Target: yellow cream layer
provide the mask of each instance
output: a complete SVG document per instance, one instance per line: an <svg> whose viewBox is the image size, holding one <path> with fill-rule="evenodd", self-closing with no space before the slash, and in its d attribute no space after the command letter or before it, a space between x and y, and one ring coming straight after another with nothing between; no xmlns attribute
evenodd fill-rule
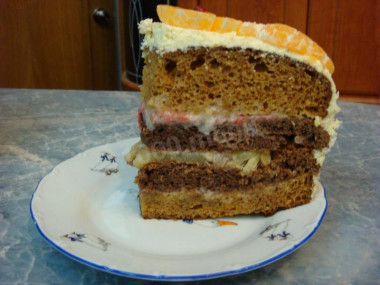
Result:
<svg viewBox="0 0 380 285"><path fill-rule="evenodd" d="M151 150L140 141L134 145L129 153L125 157L125 161L129 164L134 166L139 169L152 162L168 161L189 162L199 162L212 164L216 166L239 169L244 173L249 173L255 170L260 163L265 166L271 162L270 152L268 150L260 151L245 151L230 153L221 153L212 151L208 152L192 152L187 150L185 151L161 151Z"/></svg>

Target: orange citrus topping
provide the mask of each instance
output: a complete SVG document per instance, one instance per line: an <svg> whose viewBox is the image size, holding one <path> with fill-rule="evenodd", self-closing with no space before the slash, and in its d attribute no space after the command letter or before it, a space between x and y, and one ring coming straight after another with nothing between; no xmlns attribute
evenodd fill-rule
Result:
<svg viewBox="0 0 380 285"><path fill-rule="evenodd" d="M213 24L211 28L211 31L219 32L223 33L234 32L238 30L242 24L242 21L226 17L216 17Z"/></svg>
<svg viewBox="0 0 380 285"><path fill-rule="evenodd" d="M323 49L306 35L291 27L283 24L260 24L248 22L244 22L230 18L224 17L217 17L214 14L175 7L167 5L157 5L157 13L162 23L178 27L192 29L203 30L224 33L231 32L235 32L240 36L254 37L269 44L287 49L298 54L309 56L312 61L319 61L328 69L330 73L334 73L334 65Z"/></svg>
<svg viewBox="0 0 380 285"><path fill-rule="evenodd" d="M185 28L201 30L210 30L214 22L216 15L210 13L197 11L166 5L157 5L157 13L160 19L163 23L178 27Z"/></svg>

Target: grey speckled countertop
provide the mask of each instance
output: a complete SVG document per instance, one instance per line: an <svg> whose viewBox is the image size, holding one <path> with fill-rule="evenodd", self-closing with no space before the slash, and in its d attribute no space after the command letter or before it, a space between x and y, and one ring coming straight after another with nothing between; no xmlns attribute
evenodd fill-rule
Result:
<svg viewBox="0 0 380 285"><path fill-rule="evenodd" d="M30 217L29 204L31 196L38 182L52 167L76 154L92 147L137 136L139 132L136 119L139 94L130 92L60 91L52 90L0 90L0 284L23 284L27 283L46 284L149 284L153 282L125 278L98 271L71 260L54 249L39 235ZM304 246L285 258L258 270L235 276L206 281L200 281L196 283L228 284L380 284L380 116L380 110L377 106L340 102L341 112L338 117L343 121L336 144L326 159L320 178L326 189L329 205L326 217L318 231Z"/></svg>

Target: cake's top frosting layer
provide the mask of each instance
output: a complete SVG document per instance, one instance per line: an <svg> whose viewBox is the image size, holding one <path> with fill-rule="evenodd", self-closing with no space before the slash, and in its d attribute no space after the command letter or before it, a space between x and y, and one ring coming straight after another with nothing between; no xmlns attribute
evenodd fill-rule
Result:
<svg viewBox="0 0 380 285"><path fill-rule="evenodd" d="M243 22L236 19L225 17L216 17L215 14L204 11L196 11L168 5L157 5L157 13L162 23L177 27L196 30L211 31L219 33L226 33L233 32L240 36L255 38L260 40L266 43L292 51L298 54L306 55L320 61L332 74L334 70L334 64L323 49L315 42L303 33L292 27L284 24L275 23L271 24L262 24L254 22Z"/></svg>
<svg viewBox="0 0 380 285"><path fill-rule="evenodd" d="M143 50L155 51L162 54L169 52L179 51L177 50L185 51L190 48L202 47L211 48L220 47L231 48L252 49L264 51L270 53L274 53L283 56L287 56L295 60L308 64L331 80L331 74L321 61L313 57L296 53L284 48L278 47L267 43L255 37L239 36L236 32L224 33L180 28L160 23L153 22L152 19L146 19L140 22L139 27L140 33L145 35L142 47Z"/></svg>

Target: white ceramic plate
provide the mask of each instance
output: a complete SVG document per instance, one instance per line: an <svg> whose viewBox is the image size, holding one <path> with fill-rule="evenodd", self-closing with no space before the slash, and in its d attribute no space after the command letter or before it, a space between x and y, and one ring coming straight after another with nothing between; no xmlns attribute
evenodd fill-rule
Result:
<svg viewBox="0 0 380 285"><path fill-rule="evenodd" d="M248 271L264 266L281 258L294 251L308 240L318 228L324 216L327 206L323 187L318 182L311 203L288 210L281 211L270 217L254 216L246 216L220 219L176 221L168 220L145 220L141 218L137 196L138 188L133 181L138 171L124 163L123 156L138 139L134 138L113 144L104 145L84 152L60 164L41 180L31 200L30 206L32 217L40 233L52 246L73 259L89 266L115 274L136 278L158 280L195 280L212 278L236 274Z"/></svg>

